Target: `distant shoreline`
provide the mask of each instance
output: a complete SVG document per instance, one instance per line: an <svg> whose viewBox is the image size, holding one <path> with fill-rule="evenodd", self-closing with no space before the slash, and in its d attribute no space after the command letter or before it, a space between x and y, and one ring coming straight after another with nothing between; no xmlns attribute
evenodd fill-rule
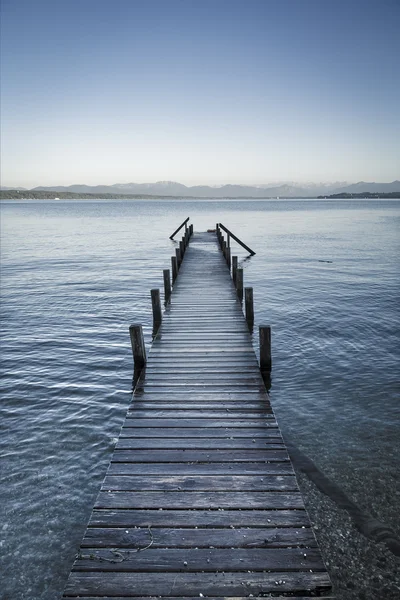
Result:
<svg viewBox="0 0 400 600"><path fill-rule="evenodd" d="M187 195L183 196L154 195L138 194L98 194L63 192L59 192L19 190L0 190L0 200L87 200L96 200L131 199L156 200L160 199L183 200L195 199L200 200L208 200L212 199L219 200L293 200L297 199L301 200L312 199L330 200L341 199L400 199L400 192L378 193L371 193L369 192L352 194L348 193L336 194L324 196L303 196L285 197L267 196L263 197L239 196L228 196L221 198L215 198L215 196L191 196Z"/></svg>

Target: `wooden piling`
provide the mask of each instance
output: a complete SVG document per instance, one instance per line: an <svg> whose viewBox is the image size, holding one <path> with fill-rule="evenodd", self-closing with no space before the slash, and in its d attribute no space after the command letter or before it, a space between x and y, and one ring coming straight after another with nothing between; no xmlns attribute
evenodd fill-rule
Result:
<svg viewBox="0 0 400 600"><path fill-rule="evenodd" d="M260 355L260 369L262 374L268 376L271 372L272 367L271 346L271 327L268 325L260 325L259 328Z"/></svg>
<svg viewBox="0 0 400 600"><path fill-rule="evenodd" d="M230 269L231 265L231 250L229 246L227 246L225 252L225 256L228 268Z"/></svg>
<svg viewBox="0 0 400 600"><path fill-rule="evenodd" d="M129 328L130 337L135 368L137 367L141 369L145 366L147 360L142 326L141 324L131 324Z"/></svg>
<svg viewBox="0 0 400 600"><path fill-rule="evenodd" d="M184 242L182 241L180 242L179 243L180 253L182 258L180 259L183 260L184 255L185 251Z"/></svg>
<svg viewBox="0 0 400 600"><path fill-rule="evenodd" d="M169 302L171 294L171 288L170 271L169 269L165 269L164 271L163 269L164 290L164 299L166 305Z"/></svg>
<svg viewBox="0 0 400 600"><path fill-rule="evenodd" d="M174 284L177 278L178 272L178 264L176 255L171 257L172 275L172 283Z"/></svg>
<svg viewBox="0 0 400 600"><path fill-rule="evenodd" d="M158 329L162 321L162 315L160 297L160 289L151 289L151 295L153 315L153 327L154 331Z"/></svg>
<svg viewBox="0 0 400 600"><path fill-rule="evenodd" d="M241 268L237 268L236 273L236 286L237 296L242 303L243 299L243 269Z"/></svg>
<svg viewBox="0 0 400 600"><path fill-rule="evenodd" d="M176 251L176 257L178 269L179 270L182 261L182 257L180 248L176 248L175 253Z"/></svg>
<svg viewBox="0 0 400 600"><path fill-rule="evenodd" d="M140 377L142 371L146 364L147 359L143 334L142 325L140 324L132 324L129 328L130 337L132 349L133 358L134 362L134 368L132 384L133 389L134 389Z"/></svg>
<svg viewBox="0 0 400 600"><path fill-rule="evenodd" d="M252 326L254 322L254 315L253 292L253 288L251 287L246 287L244 291L245 293L245 312L246 320L249 326Z"/></svg>
<svg viewBox="0 0 400 600"><path fill-rule="evenodd" d="M232 278L235 285L236 287L236 277L238 262L238 257L236 256L232 256Z"/></svg>

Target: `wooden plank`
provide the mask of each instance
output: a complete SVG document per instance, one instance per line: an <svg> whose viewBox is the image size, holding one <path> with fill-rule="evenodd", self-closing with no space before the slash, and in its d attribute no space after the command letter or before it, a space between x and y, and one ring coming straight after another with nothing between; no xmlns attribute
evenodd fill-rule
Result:
<svg viewBox="0 0 400 600"><path fill-rule="evenodd" d="M285 461L263 462L240 462L232 463L220 462L204 463L198 462L180 463L176 462L166 464L161 462L150 463L118 462L112 461L107 472L108 475L165 475L167 467L169 475L225 475L229 473L231 475L258 475L261 477L265 475L280 474L278 475L293 474L293 468L289 460Z"/></svg>
<svg viewBox="0 0 400 600"><path fill-rule="evenodd" d="M268 415L264 415L263 418L255 419L248 418L245 420L238 420L234 418L229 419L192 418L181 418L177 419L167 418L138 418L129 412L127 416L127 421L129 420L133 422L135 427L160 427L164 428L181 426L191 428L220 428L220 429L233 427L240 428L266 428L269 424L267 419ZM271 418L271 422L275 425L275 420Z"/></svg>
<svg viewBox="0 0 400 600"><path fill-rule="evenodd" d="M211 414L212 410L215 406L215 400L210 399L197 402L193 399L190 403L183 403L176 400L175 402L168 399L148 400L147 397L145 401L137 399L131 409L131 414L134 414L135 410L165 410L182 411L186 410L207 411ZM245 403L234 402L221 402L218 404L219 408L227 412L231 412L234 414L245 407L249 414L256 413L260 413L265 414L266 408L258 403L250 403L249 401Z"/></svg>
<svg viewBox="0 0 400 600"><path fill-rule="evenodd" d="M276 491L280 490L293 491L297 491L297 483L294 475L276 475L250 476L242 475L238 476L228 475L221 476L215 475L191 476L168 475L158 476L141 475L135 476L119 476L107 475L101 488L105 491L143 491L148 490L153 491L157 490L172 491L249 491Z"/></svg>
<svg viewBox="0 0 400 600"><path fill-rule="evenodd" d="M152 529L157 527L186 528L200 527L206 529L240 527L272 528L277 527L285 528L308 529L310 525L307 514L304 508L295 510L278 509L270 510L266 509L262 510L255 509L247 510L231 510L227 509L223 511L217 510L162 510L156 509L132 510L94 509L88 526L101 528L110 527L115 528L122 527L126 528L135 527L147 527L151 525Z"/></svg>
<svg viewBox="0 0 400 600"><path fill-rule="evenodd" d="M153 528L150 523L147 527L137 528L101 528L89 527L82 542L82 548L143 548L152 542L151 549L166 548L170 550L186 548L198 549L205 548L209 549L220 548L251 549L280 548L295 547L297 555L307 558L309 553L302 550L301 554L296 548L306 548L316 547L315 536L310 528L278 528L274 527L264 528L227 527L215 529L209 528L205 529L187 528L182 529L168 528ZM218 564L218 568L222 569L221 564L213 562L213 569ZM239 556L244 557L246 553L242 552Z"/></svg>
<svg viewBox="0 0 400 600"><path fill-rule="evenodd" d="M199 592L208 597L212 595L221 596L264 595L273 592L281 593L286 592L318 593L331 588L328 575L323 572L312 573L308 571L297 572L288 572L280 570L270 572L230 573L214 572L211 577L209 573L186 573L182 568L182 572L166 573L153 572L150 577L145 573L114 573L72 572L65 591L65 597L88 595L97 596L100 589L102 595L123 596L154 596L199 596Z"/></svg>
<svg viewBox="0 0 400 600"><path fill-rule="evenodd" d="M205 450L223 450L227 449L240 450L285 449L285 447L282 439L245 438L235 439L206 439L202 438L198 439L183 439L179 438L175 439L167 438L162 439L128 438L120 438L116 446L117 450L136 449L151 449L155 450L160 449Z"/></svg>
<svg viewBox="0 0 400 600"><path fill-rule="evenodd" d="M101 596L101 600L131 600L133 596L119 596L121 595L112 597L108 596ZM168 596L168 600L198 600L200 596L179 596L179 598L175 596ZM224 600L248 600L248 596L238 596L232 597L228 596L224 596ZM94 600L94 598L99 598L98 596L94 597L95 596L79 596L79 600ZM274 593L273 600L287 600L288 596L276 596ZM135 600L149 600L149 596L135 596L134 595ZM221 600L221 596L213 596L207 596L207 600ZM296 596L296 600L309 600L311 596ZM324 594L324 600L334 600L333 596Z"/></svg>
<svg viewBox="0 0 400 600"><path fill-rule="evenodd" d="M270 449L251 450L202 450L198 449L194 450L171 449L165 450L154 449L136 450L123 450L115 449L113 457L113 462L139 462L143 463L152 462L168 463L179 462L223 462L227 463L238 462L253 462L284 461L289 460L288 454L286 448L278 449Z"/></svg>
<svg viewBox="0 0 400 600"><path fill-rule="evenodd" d="M265 417L266 409L262 410L258 413L250 414L246 411L235 410L229 413L228 409L224 411L212 410L213 409L195 410L189 408L186 410L175 410L174 415L175 419L203 419L201 418L209 419L211 418L223 421L230 417L234 420L243 419L255 420L258 418L261 423ZM134 404L129 412L129 417L138 420L152 418L164 419L171 418L170 411L164 410L135 410Z"/></svg>
<svg viewBox="0 0 400 600"><path fill-rule="evenodd" d="M253 572L263 572L267 570L294 571L324 571L324 566L319 552L312 548L295 548L287 548L273 547L242 550L241 548L232 549L228 547L209 549L190 549L196 541L190 542L189 546L184 549L159 549L154 543L150 552L142 551L131 551L125 548L144 548L149 542L148 534L142 541L137 540L137 546L113 546L109 548L90 548L86 551L82 551L74 565L74 571L129 572L154 572L155 568L159 572L178 572L182 570L186 572L215 572L215 565L218 565L218 570L227 572L251 570ZM156 530L152 540L156 540L157 534L160 530Z"/></svg>
<svg viewBox="0 0 400 600"><path fill-rule="evenodd" d="M141 437L148 438L188 438L192 439L207 438L237 439L243 437L255 438L260 437L264 439L281 439L280 433L277 427L259 428L216 428L212 429L204 428L182 428L178 427L162 428L142 428L136 427L133 420L126 421L120 433L120 438L124 438L133 437L137 438Z"/></svg>
<svg viewBox="0 0 400 600"><path fill-rule="evenodd" d="M302 509L304 505L300 492L237 492L233 494L226 492L155 492L151 491L141 492L126 492L100 491L95 504L95 508L110 508L137 509L152 508L175 509L218 509L222 508L239 509L247 509L251 508L258 509Z"/></svg>

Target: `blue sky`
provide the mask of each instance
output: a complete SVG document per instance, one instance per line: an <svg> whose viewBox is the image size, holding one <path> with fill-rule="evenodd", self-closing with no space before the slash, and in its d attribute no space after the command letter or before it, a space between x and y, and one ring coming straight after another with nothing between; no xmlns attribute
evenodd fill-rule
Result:
<svg viewBox="0 0 400 600"><path fill-rule="evenodd" d="M187 184L259 184L281 181L390 181L400 177L400 0L93 0L2 0L1 149L1 184L26 186L81 183L96 184L174 180Z"/></svg>

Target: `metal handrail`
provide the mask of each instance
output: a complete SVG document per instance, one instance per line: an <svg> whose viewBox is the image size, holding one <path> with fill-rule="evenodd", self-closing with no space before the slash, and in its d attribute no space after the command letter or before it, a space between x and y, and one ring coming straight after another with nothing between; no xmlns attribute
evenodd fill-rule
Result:
<svg viewBox="0 0 400 600"><path fill-rule="evenodd" d="M230 236L231 237L252 255L253 255L257 254L250 248L245 244L228 229L221 223L219 223L219 227L225 231L228 235L228 241Z"/></svg>
<svg viewBox="0 0 400 600"><path fill-rule="evenodd" d="M188 217L174 232L170 237L171 240L173 240L174 236L178 233L183 226L186 226L186 223L189 221L190 217ZM185 228L186 230L186 227Z"/></svg>

